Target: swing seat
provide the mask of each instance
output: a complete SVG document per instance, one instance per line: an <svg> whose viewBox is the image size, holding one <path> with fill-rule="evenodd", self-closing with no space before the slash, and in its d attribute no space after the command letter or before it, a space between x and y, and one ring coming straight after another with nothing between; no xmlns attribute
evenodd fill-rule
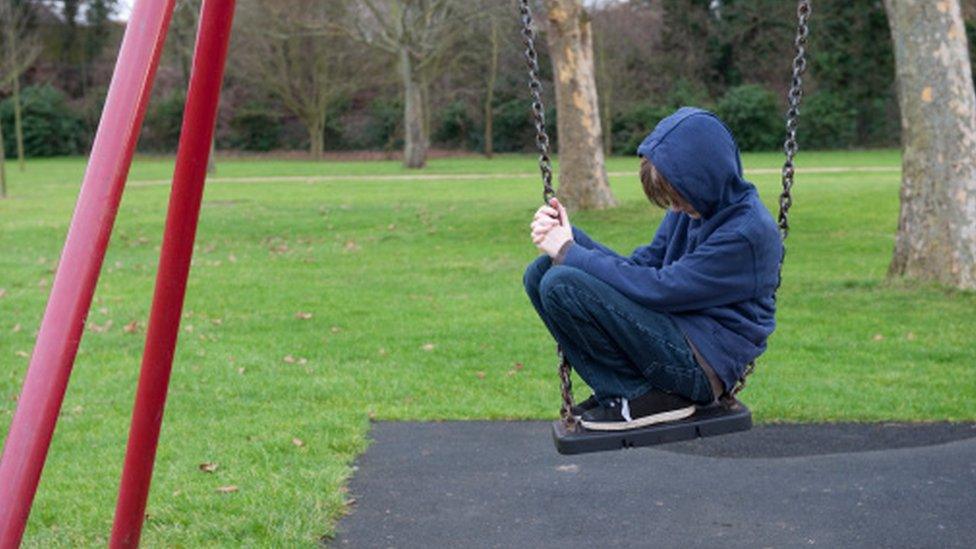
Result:
<svg viewBox="0 0 976 549"><path fill-rule="evenodd" d="M683 419L625 431L595 431L586 429L579 425L569 429L559 420L553 422L552 428L553 440L559 454L569 455L657 445L749 430L753 424L750 410L737 399L730 404L718 403L703 407L699 407L693 415Z"/></svg>

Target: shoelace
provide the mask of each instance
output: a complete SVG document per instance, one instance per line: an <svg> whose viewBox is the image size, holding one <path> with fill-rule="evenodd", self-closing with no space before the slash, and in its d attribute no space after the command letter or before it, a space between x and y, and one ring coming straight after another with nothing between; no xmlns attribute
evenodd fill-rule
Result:
<svg viewBox="0 0 976 549"><path fill-rule="evenodd" d="M620 413L623 419L628 422L632 421L632 417L630 412L629 403L626 398L621 397L612 399L609 403L610 408L616 407L619 402L621 409Z"/></svg>

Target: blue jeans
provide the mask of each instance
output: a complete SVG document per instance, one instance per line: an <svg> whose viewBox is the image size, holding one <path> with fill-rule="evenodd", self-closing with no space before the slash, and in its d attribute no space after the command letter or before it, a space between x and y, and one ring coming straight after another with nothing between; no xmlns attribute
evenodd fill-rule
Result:
<svg viewBox="0 0 976 549"><path fill-rule="evenodd" d="M541 256L528 266L524 276L524 285L531 302L570 363L602 404L615 397L633 399L654 388L686 397L698 403L711 403L715 397L705 372L697 362L683 334L669 316L637 304L594 276L573 267L553 266L549 257Z"/></svg>

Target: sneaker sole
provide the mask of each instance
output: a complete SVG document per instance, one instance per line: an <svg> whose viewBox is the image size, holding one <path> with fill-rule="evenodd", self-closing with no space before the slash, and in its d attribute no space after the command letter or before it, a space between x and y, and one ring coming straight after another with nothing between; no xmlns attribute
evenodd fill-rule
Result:
<svg viewBox="0 0 976 549"><path fill-rule="evenodd" d="M601 431L617 431L634 429L654 424L674 421L688 417L695 413L696 407L693 405L687 407L651 415L639 418L626 422L592 422L581 420L580 422L583 427L590 430Z"/></svg>

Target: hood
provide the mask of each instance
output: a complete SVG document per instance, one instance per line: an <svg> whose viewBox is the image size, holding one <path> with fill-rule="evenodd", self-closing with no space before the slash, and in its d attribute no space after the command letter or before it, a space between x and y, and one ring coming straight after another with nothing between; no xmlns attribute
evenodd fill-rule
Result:
<svg viewBox="0 0 976 549"><path fill-rule="evenodd" d="M637 152L639 156L647 158L665 178L704 218L708 218L725 207L738 201L754 187L743 179L741 159L738 148L728 127L714 114L697 108L683 107L660 122L638 147Z"/></svg>

